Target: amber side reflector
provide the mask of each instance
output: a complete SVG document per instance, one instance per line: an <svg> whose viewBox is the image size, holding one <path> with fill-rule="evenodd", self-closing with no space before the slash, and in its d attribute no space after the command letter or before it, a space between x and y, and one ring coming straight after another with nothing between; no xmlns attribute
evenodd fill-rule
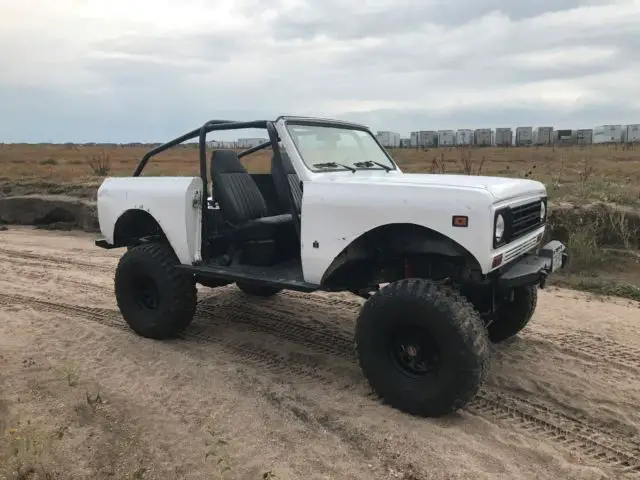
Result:
<svg viewBox="0 0 640 480"><path fill-rule="evenodd" d="M466 216L453 216L452 219L452 226L457 227L468 227L468 217Z"/></svg>
<svg viewBox="0 0 640 480"><path fill-rule="evenodd" d="M501 265L503 257L503 256L501 253L493 258L492 264L492 268L495 268Z"/></svg>

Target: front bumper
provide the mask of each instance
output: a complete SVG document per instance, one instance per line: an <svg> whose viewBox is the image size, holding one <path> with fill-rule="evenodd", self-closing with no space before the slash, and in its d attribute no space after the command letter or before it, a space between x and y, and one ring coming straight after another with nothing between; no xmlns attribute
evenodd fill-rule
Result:
<svg viewBox="0 0 640 480"><path fill-rule="evenodd" d="M538 284L543 289L548 275L565 267L568 257L565 245L557 240L552 240L540 249L537 254L530 253L525 255L504 270L498 278L497 282L499 287L508 288Z"/></svg>

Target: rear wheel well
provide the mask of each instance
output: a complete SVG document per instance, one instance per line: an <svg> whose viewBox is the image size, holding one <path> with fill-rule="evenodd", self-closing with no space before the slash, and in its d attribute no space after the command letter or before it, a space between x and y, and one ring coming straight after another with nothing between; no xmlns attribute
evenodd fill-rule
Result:
<svg viewBox="0 0 640 480"><path fill-rule="evenodd" d="M448 277L460 279L482 278L481 267L473 255L458 243L442 234L426 227L408 223L399 223L380 226L366 232L354 240L336 257L323 276L322 284L347 288L361 288L366 286L389 282L408 277L430 278L435 280Z"/></svg>
<svg viewBox="0 0 640 480"><path fill-rule="evenodd" d="M133 246L139 244L143 238L151 237L155 240L164 241L166 238L162 229L159 224L149 212L139 209L130 209L123 213L116 222L114 229L114 245L119 246Z"/></svg>

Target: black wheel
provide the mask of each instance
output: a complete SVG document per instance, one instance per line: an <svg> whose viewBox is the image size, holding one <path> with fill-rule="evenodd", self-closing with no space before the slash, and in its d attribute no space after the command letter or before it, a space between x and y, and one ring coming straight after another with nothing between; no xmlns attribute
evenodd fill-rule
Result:
<svg viewBox="0 0 640 480"><path fill-rule="evenodd" d="M194 280L177 269L179 262L173 251L168 245L151 243L132 247L122 256L116 270L115 279L115 293L118 306L125 320L134 331L143 337L161 339L173 336L185 329L191 322L195 313L197 298L197 292Z"/></svg>
<svg viewBox="0 0 640 480"><path fill-rule="evenodd" d="M258 283L240 282L236 282L237 287L246 294L256 296L265 297L269 297L278 293L283 290L280 288L257 284Z"/></svg>
<svg viewBox="0 0 640 480"><path fill-rule="evenodd" d="M513 337L526 327L532 317L537 305L538 290L536 285L515 288L513 291L513 300L500 305L493 320L487 327L491 342L495 343L499 343Z"/></svg>
<svg viewBox="0 0 640 480"><path fill-rule="evenodd" d="M420 279L406 279L388 284L364 304L357 321L355 337L360 366L373 389L389 405L407 413L430 417L439 417L457 410L469 402L478 391L486 376L490 352L486 329L478 313L468 301L456 292L442 288L429 281Z"/></svg>

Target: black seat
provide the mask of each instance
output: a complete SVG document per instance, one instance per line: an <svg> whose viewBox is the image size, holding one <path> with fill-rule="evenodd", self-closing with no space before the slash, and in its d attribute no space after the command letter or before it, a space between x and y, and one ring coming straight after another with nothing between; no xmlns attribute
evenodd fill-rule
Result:
<svg viewBox="0 0 640 480"><path fill-rule="evenodd" d="M280 146L280 153L284 172L286 176L286 184L283 177L274 172L274 159L272 156L271 169L271 173L278 197L279 203L283 211L290 212L289 199L289 194L288 189L290 188L293 195L296 212L301 213L302 191L299 178L293 166L290 158L284 149Z"/></svg>
<svg viewBox="0 0 640 480"><path fill-rule="evenodd" d="M291 214L268 216L268 209L263 196L256 183L241 163L236 153L232 150L216 150L212 153L210 168L213 195L220 207L223 217L232 230L237 240L261 240L274 239L281 228L285 228L293 222Z"/></svg>

